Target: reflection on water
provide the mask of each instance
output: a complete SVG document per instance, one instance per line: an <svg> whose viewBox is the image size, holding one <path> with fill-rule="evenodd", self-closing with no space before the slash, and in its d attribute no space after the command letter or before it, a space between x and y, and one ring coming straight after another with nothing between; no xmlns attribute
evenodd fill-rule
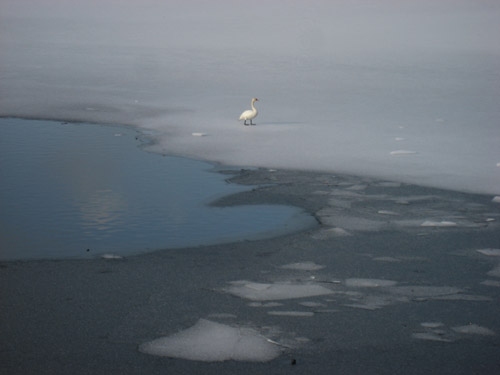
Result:
<svg viewBox="0 0 500 375"><path fill-rule="evenodd" d="M178 157L164 157L141 150L137 132L130 128L84 124L63 124L55 122L0 118L0 260L45 258L90 257L105 253L130 254L165 248L174 248L250 238L294 230L312 224L313 220L296 208L281 206L246 206L227 208L207 207L207 203L218 196L243 190L244 188L226 183L223 176L212 171L210 164Z"/></svg>

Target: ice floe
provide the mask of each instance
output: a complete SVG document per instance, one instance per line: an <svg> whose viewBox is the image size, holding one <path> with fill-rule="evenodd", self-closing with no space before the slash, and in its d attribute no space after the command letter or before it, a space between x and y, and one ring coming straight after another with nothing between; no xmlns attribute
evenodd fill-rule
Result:
<svg viewBox="0 0 500 375"><path fill-rule="evenodd" d="M104 259L113 260L123 259L123 256L118 255L114 254L104 254L100 256L102 257L100 258Z"/></svg>
<svg viewBox="0 0 500 375"><path fill-rule="evenodd" d="M453 340L442 336L441 334L433 332L421 332L419 333L414 333L413 332L412 337L416 339L433 341L448 342L452 342Z"/></svg>
<svg viewBox="0 0 500 375"><path fill-rule="evenodd" d="M307 262L302 262L287 264L280 267L280 268L285 269L297 270L302 271L316 271L325 268L325 266L319 265L315 263L310 261L305 261Z"/></svg>
<svg viewBox="0 0 500 375"><path fill-rule="evenodd" d="M500 249L496 249L489 248L485 249L481 249L475 250L483 255L496 257L500 256Z"/></svg>
<svg viewBox="0 0 500 375"><path fill-rule="evenodd" d="M420 225L423 227L453 227L457 226L457 223L456 222L448 221L438 221L426 220Z"/></svg>
<svg viewBox="0 0 500 375"><path fill-rule="evenodd" d="M500 264L498 265L486 274L492 277L499 277L500 279Z"/></svg>
<svg viewBox="0 0 500 375"><path fill-rule="evenodd" d="M386 287L393 286L397 284L397 282L392 280L378 279L351 278L349 278L345 280L345 284L347 287L366 288Z"/></svg>
<svg viewBox="0 0 500 375"><path fill-rule="evenodd" d="M500 203L500 196L495 196L492 200L492 202L496 203Z"/></svg>
<svg viewBox="0 0 500 375"><path fill-rule="evenodd" d="M153 355L199 361L211 362L233 360L237 361L266 362L278 357L281 353L279 346L263 336L253 328L239 327L234 327L206 320L201 318L194 326L175 334L144 343L139 346L139 350L144 353Z"/></svg>
<svg viewBox="0 0 500 375"><path fill-rule="evenodd" d="M230 282L231 286L223 288L223 291L242 298L254 301L261 301L282 300L300 298L315 296L333 294L332 290L311 282L299 283L286 282L264 283L259 283L242 280Z"/></svg>
<svg viewBox="0 0 500 375"><path fill-rule="evenodd" d="M476 324L468 324L468 325L453 327L452 326L452 330L458 333L466 334L479 335L491 336L495 335L495 332L485 327L480 326Z"/></svg>

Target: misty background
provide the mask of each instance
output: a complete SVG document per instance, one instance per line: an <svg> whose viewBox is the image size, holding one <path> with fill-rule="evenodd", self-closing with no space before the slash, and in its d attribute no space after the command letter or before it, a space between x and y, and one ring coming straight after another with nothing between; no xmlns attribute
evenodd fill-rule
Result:
<svg viewBox="0 0 500 375"><path fill-rule="evenodd" d="M500 194L500 58L500 3L492 0L381 1L230 1L112 1L0 0L0 115L137 125L157 139L151 150L236 165L321 170L367 175L459 190ZM259 97L257 127L245 127L236 120L253 97ZM207 137L192 137L193 131L206 133Z"/></svg>

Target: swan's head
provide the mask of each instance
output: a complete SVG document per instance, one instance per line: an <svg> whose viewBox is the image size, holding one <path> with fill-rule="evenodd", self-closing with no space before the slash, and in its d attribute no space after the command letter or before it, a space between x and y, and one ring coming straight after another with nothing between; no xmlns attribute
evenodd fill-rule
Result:
<svg viewBox="0 0 500 375"><path fill-rule="evenodd" d="M252 102L260 101L258 99L258 98L252 98Z"/></svg>

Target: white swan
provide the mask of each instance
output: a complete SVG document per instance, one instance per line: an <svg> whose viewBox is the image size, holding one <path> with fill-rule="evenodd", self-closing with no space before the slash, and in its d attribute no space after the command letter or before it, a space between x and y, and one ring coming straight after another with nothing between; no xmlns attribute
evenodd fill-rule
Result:
<svg viewBox="0 0 500 375"><path fill-rule="evenodd" d="M244 111L240 116L239 120L244 120L244 125L256 125L252 122L252 118L253 119L257 116L258 112L254 105L255 102L259 100L256 98L252 98L251 102L251 106L252 108L253 109ZM247 121L250 120L250 124L247 124Z"/></svg>

